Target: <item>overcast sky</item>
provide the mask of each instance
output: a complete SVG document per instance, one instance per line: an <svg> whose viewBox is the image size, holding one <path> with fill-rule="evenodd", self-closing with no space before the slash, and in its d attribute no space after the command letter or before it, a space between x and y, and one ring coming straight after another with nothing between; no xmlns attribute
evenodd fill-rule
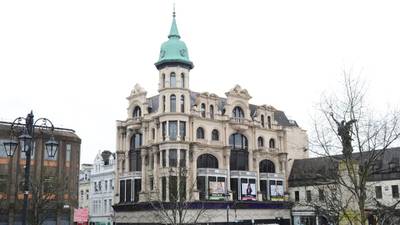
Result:
<svg viewBox="0 0 400 225"><path fill-rule="evenodd" d="M190 88L194 91L215 93L220 96L237 84L247 89L252 97L250 102L256 104L267 104L284 111L302 127L311 131L311 117L322 92L339 87L343 69L350 70L367 81L371 104L378 108L400 104L399 80L400 72L400 3L396 1L305 1L203 1L176 0L177 22L182 39L188 46L190 58L196 67L190 72ZM10 121L19 116L24 116L32 109L37 117L48 117L57 126L74 129L81 138L81 163L91 163L99 150L115 150L115 121L127 119L127 96L137 82L148 91L148 97L157 94L158 72L154 66L158 56L161 43L166 41L170 27L173 1L75 1L0 1L0 120Z"/></svg>

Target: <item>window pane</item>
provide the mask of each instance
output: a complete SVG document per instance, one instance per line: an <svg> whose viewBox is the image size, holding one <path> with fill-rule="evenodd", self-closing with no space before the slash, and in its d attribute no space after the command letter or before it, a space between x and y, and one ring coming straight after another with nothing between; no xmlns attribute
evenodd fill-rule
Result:
<svg viewBox="0 0 400 225"><path fill-rule="evenodd" d="M170 98L170 112L176 112L176 97L175 95L171 95Z"/></svg>
<svg viewBox="0 0 400 225"><path fill-rule="evenodd" d="M177 150L175 149L170 149L169 152L169 166L172 167L176 167L177 165Z"/></svg>
<svg viewBox="0 0 400 225"><path fill-rule="evenodd" d="M177 177L175 176L170 176L169 179L169 201L172 202L176 202L178 200L177 197Z"/></svg>
<svg viewBox="0 0 400 225"><path fill-rule="evenodd" d="M135 179L134 182L135 182L134 185L134 202L138 202L139 200L139 193L141 190L141 179Z"/></svg>
<svg viewBox="0 0 400 225"><path fill-rule="evenodd" d="M171 73L170 76L170 87L176 87L176 77L175 73Z"/></svg>
<svg viewBox="0 0 400 225"><path fill-rule="evenodd" d="M179 130L179 134L181 138L181 140L185 140L186 132L186 122L184 121L180 121L179 126L180 126Z"/></svg>
<svg viewBox="0 0 400 225"><path fill-rule="evenodd" d="M132 201L131 197L132 189L132 180L126 180L126 202L130 202Z"/></svg>
<svg viewBox="0 0 400 225"><path fill-rule="evenodd" d="M162 177L161 181L162 191L162 201L166 201L166 177Z"/></svg>
<svg viewBox="0 0 400 225"><path fill-rule="evenodd" d="M231 178L230 181L231 190L233 195L233 199L235 200L239 200L238 196L239 192L238 187L238 179L236 178Z"/></svg>
<svg viewBox="0 0 400 225"><path fill-rule="evenodd" d="M120 196L120 200L121 204L123 202L125 202L125 180L121 180L120 183L120 194L119 192Z"/></svg>
<svg viewBox="0 0 400 225"><path fill-rule="evenodd" d="M182 149L180 151L180 165L178 166L182 167L186 167L186 150Z"/></svg>
<svg viewBox="0 0 400 225"><path fill-rule="evenodd" d="M197 179L197 188L199 191L199 196L200 200L205 200L206 198L206 188L205 184L206 178L203 176L198 176Z"/></svg>
<svg viewBox="0 0 400 225"><path fill-rule="evenodd" d="M169 121L169 136L170 140L176 140L177 138L177 121Z"/></svg>

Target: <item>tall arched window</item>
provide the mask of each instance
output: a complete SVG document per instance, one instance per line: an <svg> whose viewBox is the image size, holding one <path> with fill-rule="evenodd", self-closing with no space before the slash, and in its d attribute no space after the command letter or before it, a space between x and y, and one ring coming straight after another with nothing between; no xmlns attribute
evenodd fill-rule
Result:
<svg viewBox="0 0 400 225"><path fill-rule="evenodd" d="M184 113L185 109L184 110L185 106L185 99L184 95L181 95L180 100L180 112Z"/></svg>
<svg viewBox="0 0 400 225"><path fill-rule="evenodd" d="M183 73L181 73L181 87L184 88L185 86L185 74Z"/></svg>
<svg viewBox="0 0 400 225"><path fill-rule="evenodd" d="M212 132L212 140L214 141L218 141L219 139L219 133L217 129L214 129Z"/></svg>
<svg viewBox="0 0 400 225"><path fill-rule="evenodd" d="M257 141L259 149L260 148L264 147L264 141L263 137L259 136L261 137L258 137Z"/></svg>
<svg viewBox="0 0 400 225"><path fill-rule="evenodd" d="M170 96L170 112L176 112L176 97L174 94Z"/></svg>
<svg viewBox="0 0 400 225"><path fill-rule="evenodd" d="M204 129L202 127L198 127L200 128L197 128L196 134L196 138L199 139L204 139L204 135L205 137L204 133Z"/></svg>
<svg viewBox="0 0 400 225"><path fill-rule="evenodd" d="M234 108L232 113L234 118L244 118L244 112L241 107L237 106L235 107Z"/></svg>
<svg viewBox="0 0 400 225"><path fill-rule="evenodd" d="M268 128L271 129L271 117L269 116L268 115L267 120Z"/></svg>
<svg viewBox="0 0 400 225"><path fill-rule="evenodd" d="M135 133L131 138L129 156L129 167L130 171L141 171L142 164L141 159L141 152L142 138L142 134L138 133Z"/></svg>
<svg viewBox="0 0 400 225"><path fill-rule="evenodd" d="M201 110L200 108L201 112L201 117L205 118L206 114L206 108L204 103L201 104Z"/></svg>
<svg viewBox="0 0 400 225"><path fill-rule="evenodd" d="M162 74L162 88L165 88L165 74Z"/></svg>
<svg viewBox="0 0 400 225"><path fill-rule="evenodd" d="M261 126L264 127L265 126L264 115L261 115Z"/></svg>
<svg viewBox="0 0 400 225"><path fill-rule="evenodd" d="M176 77L175 73L171 73L170 76L170 87L176 87Z"/></svg>
<svg viewBox="0 0 400 225"><path fill-rule="evenodd" d="M162 107L164 113L166 110L166 97L164 96L162 96Z"/></svg>
<svg viewBox="0 0 400 225"><path fill-rule="evenodd" d="M269 141L269 148L275 148L275 141L272 137Z"/></svg>
<svg viewBox="0 0 400 225"><path fill-rule="evenodd" d="M212 105L211 104L209 108L210 112L210 118L213 119L214 119L214 106Z"/></svg>
<svg viewBox="0 0 400 225"><path fill-rule="evenodd" d="M266 160L262 160L259 164L259 172L262 173L275 173L275 166L273 162L269 160L265 159Z"/></svg>
<svg viewBox="0 0 400 225"><path fill-rule="evenodd" d="M133 111L133 118L137 118L141 117L141 108L138 106L136 106Z"/></svg>
<svg viewBox="0 0 400 225"><path fill-rule="evenodd" d="M216 157L210 154L203 154L199 156L197 160L197 168L214 168L218 169L218 161Z"/></svg>
<svg viewBox="0 0 400 225"><path fill-rule="evenodd" d="M248 150L247 152L248 147L248 143L247 138L243 135L239 133L235 133L230 136L229 140L229 144L231 149L230 162L230 169L233 170L248 170Z"/></svg>

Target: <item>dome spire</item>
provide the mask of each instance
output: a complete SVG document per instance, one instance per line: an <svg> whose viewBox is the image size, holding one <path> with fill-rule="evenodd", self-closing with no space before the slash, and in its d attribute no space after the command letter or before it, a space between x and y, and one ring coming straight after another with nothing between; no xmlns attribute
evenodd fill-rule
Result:
<svg viewBox="0 0 400 225"><path fill-rule="evenodd" d="M175 16L176 18L175 4L174 2L173 9L173 19L169 35L168 36L169 39L173 38L177 38L180 39L180 37L177 26Z"/></svg>

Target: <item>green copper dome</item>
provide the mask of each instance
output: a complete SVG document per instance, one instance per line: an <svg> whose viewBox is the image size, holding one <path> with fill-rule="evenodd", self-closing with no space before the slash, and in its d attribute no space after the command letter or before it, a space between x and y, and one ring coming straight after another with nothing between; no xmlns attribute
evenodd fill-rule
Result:
<svg viewBox="0 0 400 225"><path fill-rule="evenodd" d="M155 65L158 69L164 65L169 64L183 64L191 69L194 67L193 63L189 59L188 50L185 43L179 39L180 37L176 23L175 12L173 15L173 19L169 35L168 36L169 40L163 43L161 46L159 58Z"/></svg>

